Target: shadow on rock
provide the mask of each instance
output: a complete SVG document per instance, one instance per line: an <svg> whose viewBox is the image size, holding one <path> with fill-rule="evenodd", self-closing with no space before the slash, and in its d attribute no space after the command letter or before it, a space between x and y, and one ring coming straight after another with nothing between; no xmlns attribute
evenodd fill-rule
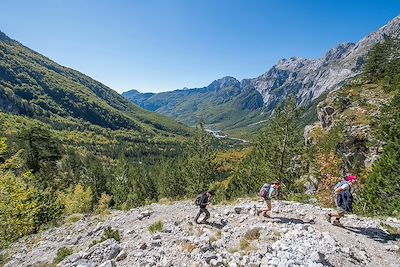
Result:
<svg viewBox="0 0 400 267"><path fill-rule="evenodd" d="M353 232L357 234L361 234L366 236L378 242L382 243L386 243L389 241L395 241L399 239L399 237L387 233L381 229L377 228L373 228L369 227L369 228L356 227L346 226L345 228L348 230Z"/></svg>
<svg viewBox="0 0 400 267"><path fill-rule="evenodd" d="M314 222L312 221L307 221L307 222L300 219L294 218L278 217L275 217L271 218L274 222L286 224L290 223L295 224L310 224Z"/></svg>
<svg viewBox="0 0 400 267"><path fill-rule="evenodd" d="M227 222L223 221L219 222L221 223L213 222L208 223L209 226L216 228L220 230L227 225Z"/></svg>

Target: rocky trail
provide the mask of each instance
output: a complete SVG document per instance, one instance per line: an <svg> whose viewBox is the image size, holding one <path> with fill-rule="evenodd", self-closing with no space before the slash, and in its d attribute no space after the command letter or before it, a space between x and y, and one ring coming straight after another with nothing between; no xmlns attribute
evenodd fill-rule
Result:
<svg viewBox="0 0 400 267"><path fill-rule="evenodd" d="M393 218L382 220L366 218L350 215L342 220L343 228L331 225L323 217L328 210L317 206L284 201L273 201L273 212L270 219L255 215L255 207L259 203L251 200L242 200L234 205L216 206L210 208L211 215L210 224L196 224L192 221L198 209L190 202L178 202L171 204L156 204L127 211L113 211L108 216L85 216L77 222L50 229L15 243L0 253L8 257L7 267L18 266L50 266L60 247L72 248L74 253L63 260L56 266L78 266L82 267L101 266L226 266L383 266L400 266L399 240L392 236L381 226L384 223L400 230L400 221ZM101 238L107 225L120 231L120 243L111 238L88 248L92 242ZM148 227L160 221L158 231L151 233Z"/></svg>

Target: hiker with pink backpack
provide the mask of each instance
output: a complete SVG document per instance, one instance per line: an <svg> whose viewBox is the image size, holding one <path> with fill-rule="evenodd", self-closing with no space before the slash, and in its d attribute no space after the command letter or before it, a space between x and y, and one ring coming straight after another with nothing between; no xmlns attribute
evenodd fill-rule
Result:
<svg viewBox="0 0 400 267"><path fill-rule="evenodd" d="M260 197L260 201L264 202L266 206L265 207L264 209L256 211L258 216L261 212L262 213L264 217L269 217L268 213L272 210L272 206L271 199L274 197L279 197L280 195L280 189L281 185L279 181L276 181L271 184L268 183L264 184L260 191L259 195Z"/></svg>
<svg viewBox="0 0 400 267"><path fill-rule="evenodd" d="M336 211L330 212L326 215L326 219L331 223L336 226L342 226L339 220L343 217L345 213L352 213L353 194L352 185L357 182L357 177L352 175L348 175L345 179L339 182L334 186L333 191L335 197Z"/></svg>

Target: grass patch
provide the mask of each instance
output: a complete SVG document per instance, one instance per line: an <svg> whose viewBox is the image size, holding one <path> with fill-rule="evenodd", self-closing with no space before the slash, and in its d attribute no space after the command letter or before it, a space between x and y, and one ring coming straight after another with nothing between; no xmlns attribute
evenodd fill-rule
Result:
<svg viewBox="0 0 400 267"><path fill-rule="evenodd" d="M219 231L214 232L213 236L210 238L210 242L214 242L220 239L221 239L222 235L222 231L218 230Z"/></svg>
<svg viewBox="0 0 400 267"><path fill-rule="evenodd" d="M4 266L8 261L8 257L5 255L0 253L0 266Z"/></svg>
<svg viewBox="0 0 400 267"><path fill-rule="evenodd" d="M309 203L309 199L310 200L312 196L311 195L303 194L290 194L292 195L288 195L288 200L290 201L302 203Z"/></svg>
<svg viewBox="0 0 400 267"><path fill-rule="evenodd" d="M244 239L249 240L258 240L260 236L260 228L254 228L249 230L245 233L244 238Z"/></svg>
<svg viewBox="0 0 400 267"><path fill-rule="evenodd" d="M239 249L242 251L249 251L253 249L251 246L251 241L256 240L258 240L260 237L260 228L255 228L248 230L240 240L239 245Z"/></svg>
<svg viewBox="0 0 400 267"><path fill-rule="evenodd" d="M119 230L115 229L114 231L109 225L108 227L106 227L103 233L103 235L100 240L95 240L91 243L89 247L91 247L106 240L111 239L111 238L117 241L118 242L120 242L120 235Z"/></svg>
<svg viewBox="0 0 400 267"><path fill-rule="evenodd" d="M276 231L274 232L270 235L268 236L268 240L272 242L275 242L279 240L279 238L280 240L282 236L280 232Z"/></svg>
<svg viewBox="0 0 400 267"><path fill-rule="evenodd" d="M239 246L240 250L247 250L249 248L250 244L250 243L247 239L243 238L240 240Z"/></svg>
<svg viewBox="0 0 400 267"><path fill-rule="evenodd" d="M67 257L73 254L73 250L70 248L63 247L59 249L58 250L56 256L53 261L53 266L57 266L56 265Z"/></svg>
<svg viewBox="0 0 400 267"><path fill-rule="evenodd" d="M194 250L196 246L192 243L188 242L182 242L180 245L181 250L186 252L190 253Z"/></svg>
<svg viewBox="0 0 400 267"><path fill-rule="evenodd" d="M381 222L381 226L391 235L396 238L400 238L400 229L399 229L388 224L382 223Z"/></svg>
<svg viewBox="0 0 400 267"><path fill-rule="evenodd" d="M77 222L82 219L84 215L82 214L73 214L69 215L65 220L65 223L69 224L73 224L73 223Z"/></svg>
<svg viewBox="0 0 400 267"><path fill-rule="evenodd" d="M162 231L164 225L162 221L160 220L152 224L148 227L149 232L153 234L154 233L160 231Z"/></svg>

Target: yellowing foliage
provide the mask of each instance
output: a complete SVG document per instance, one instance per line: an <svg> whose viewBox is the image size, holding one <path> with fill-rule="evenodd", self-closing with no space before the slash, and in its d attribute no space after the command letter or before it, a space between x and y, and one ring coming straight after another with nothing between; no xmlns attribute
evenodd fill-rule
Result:
<svg viewBox="0 0 400 267"><path fill-rule="evenodd" d="M86 213L90 211L92 207L92 191L90 187L84 188L81 184L77 184L75 187L70 186L65 193L60 193L60 198L61 202L64 206L65 214Z"/></svg>
<svg viewBox="0 0 400 267"><path fill-rule="evenodd" d="M242 150L235 150L233 151L229 151L217 153L215 160L215 162L218 167L218 171L222 173L228 173L234 171L235 166L237 166L242 159L246 156L247 152L248 151Z"/></svg>
<svg viewBox="0 0 400 267"><path fill-rule="evenodd" d="M99 198L99 203L96 209L96 213L99 214L108 214L109 212L108 208L109 208L110 203L112 199L112 196L108 195L104 192L101 195L100 200Z"/></svg>
<svg viewBox="0 0 400 267"><path fill-rule="evenodd" d="M317 151L316 156L316 162L319 169L320 177L321 177L319 186L316 194L319 201L323 204L327 206L331 206L335 203L332 195L332 189L336 183L340 181L340 170L342 163L342 161L336 153L332 151L328 154L321 153L321 151Z"/></svg>
<svg viewBox="0 0 400 267"><path fill-rule="evenodd" d="M27 182L30 178L31 174L27 172L19 174L18 168L21 160L19 156L22 152L21 150L20 152L8 159L3 159L0 163L0 248L15 240L34 231L36 227L36 218L40 208L39 205L35 199L35 188L29 186ZM6 138L0 138L0 156L6 155L7 151Z"/></svg>

